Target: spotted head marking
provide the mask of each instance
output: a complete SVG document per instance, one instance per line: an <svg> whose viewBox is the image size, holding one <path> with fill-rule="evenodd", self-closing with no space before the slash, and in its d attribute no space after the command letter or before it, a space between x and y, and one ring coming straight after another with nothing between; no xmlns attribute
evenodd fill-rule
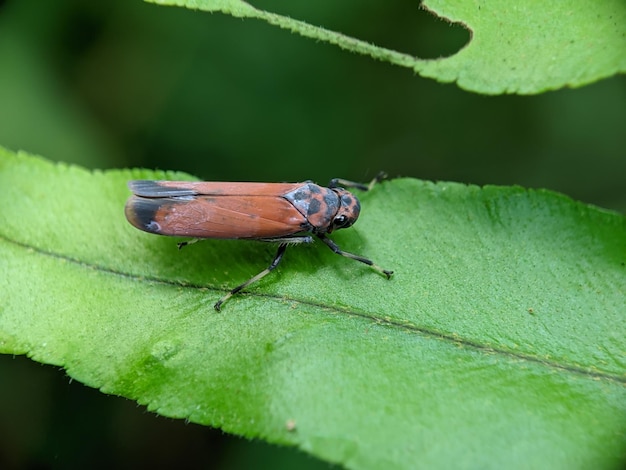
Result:
<svg viewBox="0 0 626 470"><path fill-rule="evenodd" d="M327 231L329 233L337 229L347 228L353 225L359 217L360 211L360 203L354 195L348 191L342 188L333 188L332 191L337 195L340 202L339 207Z"/></svg>

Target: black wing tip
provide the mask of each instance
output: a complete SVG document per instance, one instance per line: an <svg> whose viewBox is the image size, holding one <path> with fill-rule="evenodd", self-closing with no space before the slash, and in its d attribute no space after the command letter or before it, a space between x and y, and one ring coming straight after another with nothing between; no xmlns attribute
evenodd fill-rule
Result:
<svg viewBox="0 0 626 470"><path fill-rule="evenodd" d="M161 225L155 220L157 211L160 209L161 205L158 200L152 199L148 199L134 196L127 201L125 208L125 214L128 221L135 227L143 231L157 234L161 233Z"/></svg>

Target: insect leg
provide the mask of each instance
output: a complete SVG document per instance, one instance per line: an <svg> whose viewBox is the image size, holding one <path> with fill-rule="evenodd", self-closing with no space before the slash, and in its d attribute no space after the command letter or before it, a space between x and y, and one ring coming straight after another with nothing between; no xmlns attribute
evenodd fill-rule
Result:
<svg viewBox="0 0 626 470"><path fill-rule="evenodd" d="M314 239L310 236L295 236L289 237L264 238L260 238L256 240L271 243L284 243L289 244L312 243ZM180 250L186 246L196 243L203 239L198 238L194 238L187 241L177 243L178 249Z"/></svg>
<svg viewBox="0 0 626 470"><path fill-rule="evenodd" d="M310 236L286 236L288 237L266 238L261 238L257 240L259 241L273 243L291 244L312 243L314 239Z"/></svg>
<svg viewBox="0 0 626 470"><path fill-rule="evenodd" d="M184 247L195 243L200 241L202 239L197 238L193 238L193 239L183 242L181 242L177 243L178 249L180 250Z"/></svg>
<svg viewBox="0 0 626 470"><path fill-rule="evenodd" d="M375 264L369 259L347 252L341 250L333 241L322 234L318 234L318 236L333 252L337 254L363 263L370 266L382 274L384 274L389 280L394 271L385 270Z"/></svg>
<svg viewBox="0 0 626 470"><path fill-rule="evenodd" d="M258 281L268 274L276 268L280 262L283 256L288 245L288 243L281 243L278 248L277 252L273 260L269 266L264 270L247 281L240 285L234 288L227 294L220 299L214 306L215 310L219 312L223 303L227 301L228 299L242 290L251 284Z"/></svg>
<svg viewBox="0 0 626 470"><path fill-rule="evenodd" d="M388 176L385 172L381 171L369 184L364 184L338 178L335 178L330 181L328 187L331 188L341 187L348 188L354 188L359 189L364 191L368 191L372 189L374 185L382 181L388 177Z"/></svg>

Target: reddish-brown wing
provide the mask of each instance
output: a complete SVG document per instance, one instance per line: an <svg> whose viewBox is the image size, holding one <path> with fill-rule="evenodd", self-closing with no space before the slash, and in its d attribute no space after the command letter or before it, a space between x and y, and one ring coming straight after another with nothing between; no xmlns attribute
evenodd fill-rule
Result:
<svg viewBox="0 0 626 470"><path fill-rule="evenodd" d="M307 220L292 204L282 197L283 191L297 188L299 184L242 183L194 183L138 181L128 184L136 195L128 200L125 210L127 219L136 227L147 232L165 235L201 238L241 239L272 238L292 235L302 231ZM255 191L266 194L248 194ZM240 194L232 195L233 191Z"/></svg>
<svg viewBox="0 0 626 470"><path fill-rule="evenodd" d="M266 183L244 182L200 182L178 181L137 180L128 182L128 186L135 195L147 197L163 197L193 195L204 195L211 196L215 195L238 196L282 196L307 183Z"/></svg>

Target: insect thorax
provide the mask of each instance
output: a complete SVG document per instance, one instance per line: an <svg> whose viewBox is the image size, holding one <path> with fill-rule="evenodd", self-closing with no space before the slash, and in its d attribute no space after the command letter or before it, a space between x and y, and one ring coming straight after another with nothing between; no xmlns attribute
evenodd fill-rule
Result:
<svg viewBox="0 0 626 470"><path fill-rule="evenodd" d="M310 225L313 232L319 232L323 233L327 231L339 209L340 205L340 198L332 189L319 186L313 183L304 183L303 185L283 196L287 200L302 214L306 217L307 221Z"/></svg>

